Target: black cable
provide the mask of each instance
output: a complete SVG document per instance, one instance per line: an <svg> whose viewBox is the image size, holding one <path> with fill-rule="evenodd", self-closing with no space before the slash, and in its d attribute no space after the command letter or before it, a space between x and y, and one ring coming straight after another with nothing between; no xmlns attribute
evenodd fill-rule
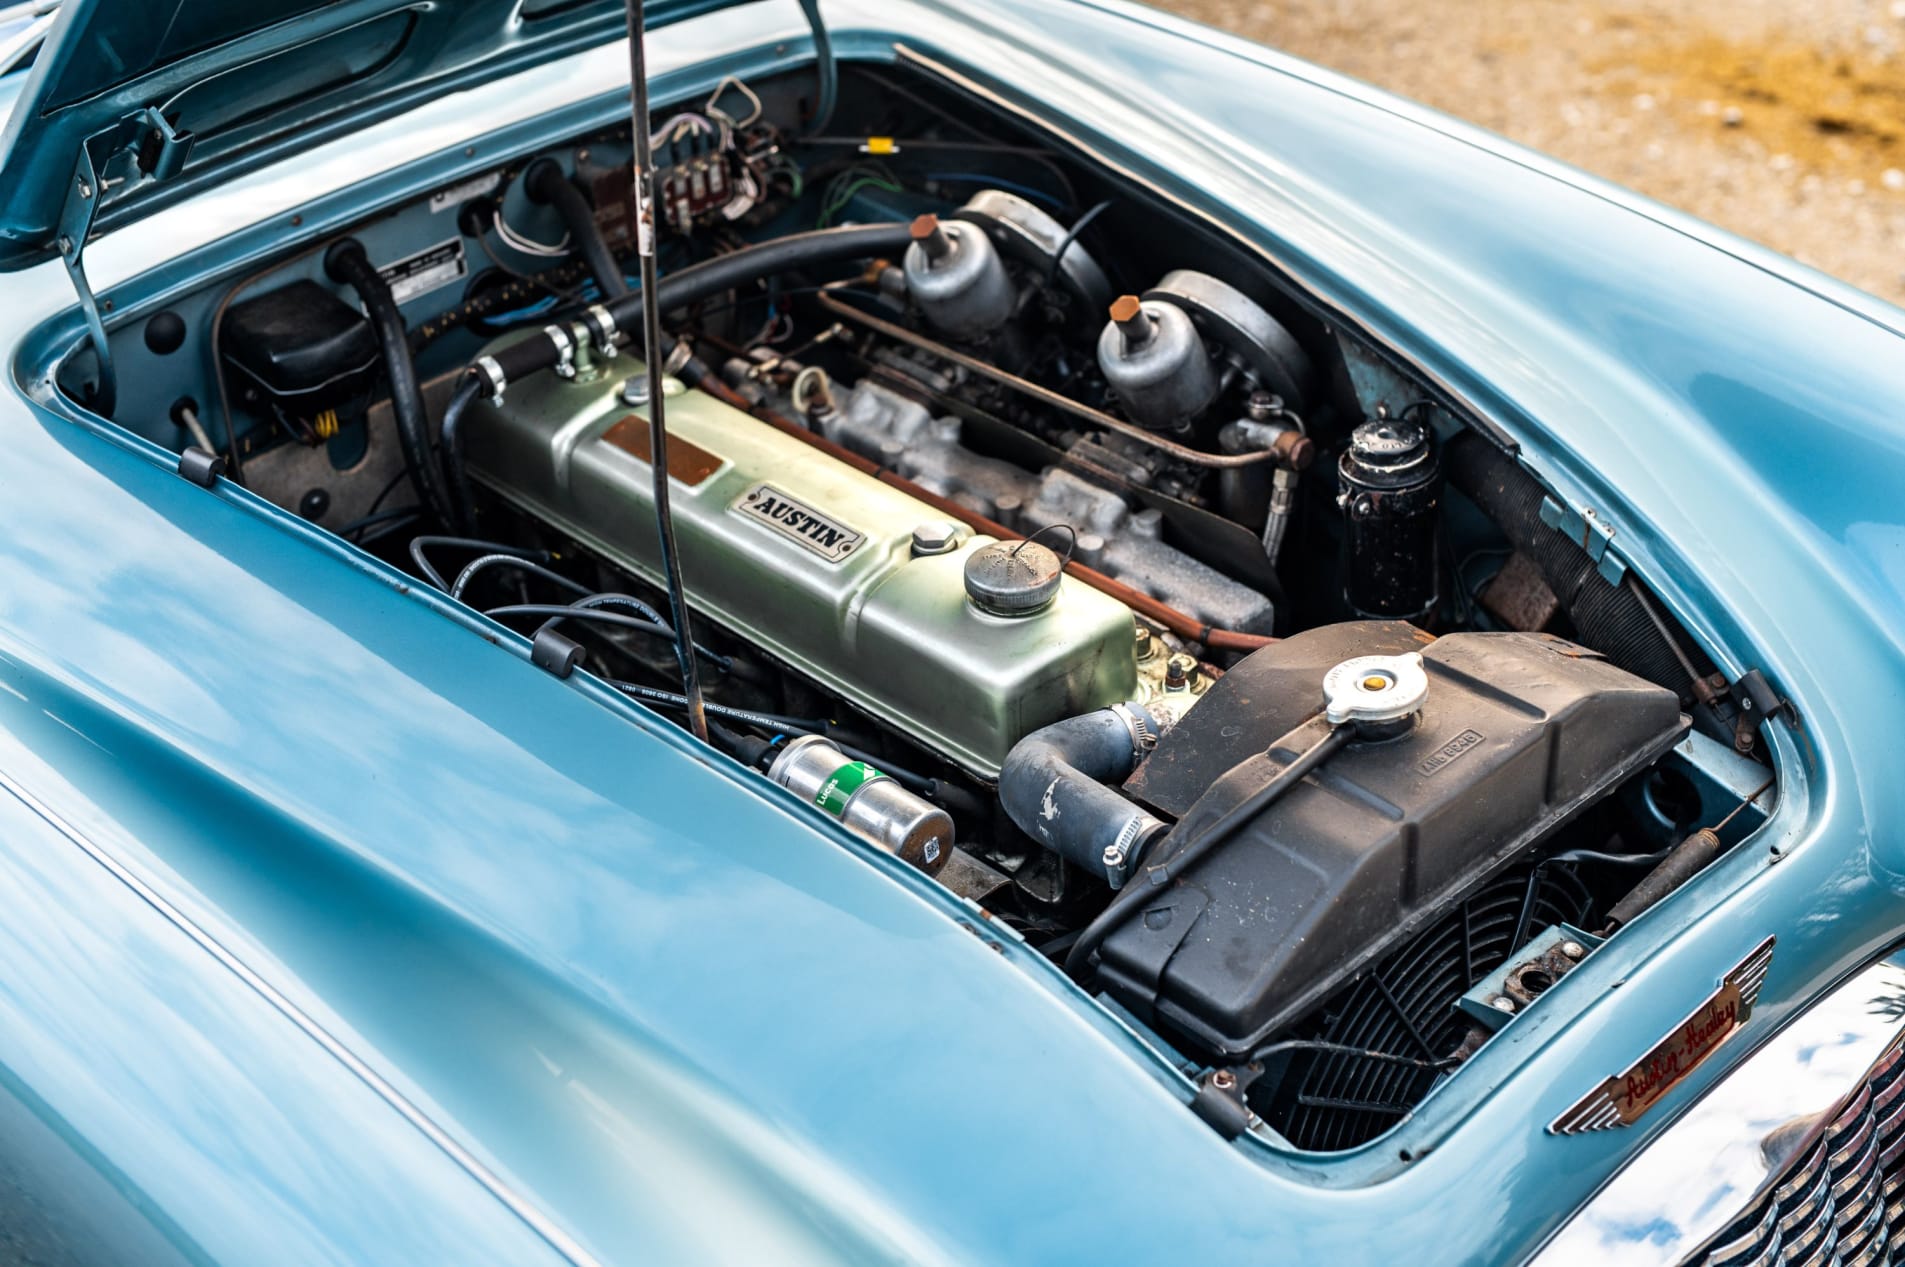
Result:
<svg viewBox="0 0 1905 1267"><path fill-rule="evenodd" d="M1558 863L1596 862L1620 865L1648 865L1660 863L1670 853L1671 848L1648 854L1617 854L1587 849L1574 849L1553 855L1543 860L1543 864Z"/></svg>
<svg viewBox="0 0 1905 1267"><path fill-rule="evenodd" d="M620 606L635 611L638 615L661 624L666 624L665 618L649 604L632 596L615 592L593 592L569 605L574 608L583 609ZM561 617L556 617L545 623L544 628L552 627L560 621Z"/></svg>
<svg viewBox="0 0 1905 1267"><path fill-rule="evenodd" d="M429 423L404 321L388 284L371 264L360 243L348 238L335 243L325 254L327 274L356 291L371 321L382 352L393 411L406 466L420 503L446 522L451 522L449 502L430 456Z"/></svg>
<svg viewBox="0 0 1905 1267"><path fill-rule="evenodd" d="M915 791L923 794L935 787L936 781L901 767L894 766L884 759L833 738L823 729L822 734L847 757L862 762Z"/></svg>
<svg viewBox="0 0 1905 1267"><path fill-rule="evenodd" d="M420 508L412 506L367 514L347 523L336 530L336 535L347 537L366 528L389 521L421 514Z"/></svg>
<svg viewBox="0 0 1905 1267"><path fill-rule="evenodd" d="M673 639L674 631L665 624L619 613L592 609L580 609L558 604L540 604L526 603L507 605L483 610L483 614L493 618L518 615L559 616L649 633Z"/></svg>
<svg viewBox="0 0 1905 1267"><path fill-rule="evenodd" d="M423 512L417 508L411 508L405 514L386 523L361 530L354 542L361 548L366 548L386 538L413 527L415 522L423 518Z"/></svg>
<svg viewBox="0 0 1905 1267"><path fill-rule="evenodd" d="M1335 727L1204 830L1168 855L1176 829L1157 844L1157 861L1145 865L1138 874L1132 876L1102 912L1086 928L1066 958L1066 971L1075 976L1083 972L1101 943L1147 899L1153 890L1183 876L1197 861L1297 785L1354 737L1353 727Z"/></svg>
<svg viewBox="0 0 1905 1267"><path fill-rule="evenodd" d="M800 718L733 708L717 704L708 703L703 706L709 715L739 721L765 729L800 734L823 734L827 724L824 720ZM614 679L603 679L606 684L623 693L646 702L686 710L688 699L680 694L636 683Z"/></svg>
<svg viewBox="0 0 1905 1267"><path fill-rule="evenodd" d="M463 460L463 438L461 424L466 411L485 391L482 380L472 371L466 373L458 383L443 415L440 439L440 456L443 464L452 512L449 522L458 532L475 531L475 509L474 496Z"/></svg>
<svg viewBox="0 0 1905 1267"><path fill-rule="evenodd" d="M646 603L629 595L614 593L593 593L571 604L562 613L553 616L538 628L538 633L557 627L567 616L603 607L620 606L636 611L641 617L652 622L673 637L674 630L655 609ZM735 666L730 658L697 643L693 648L696 654L724 673L731 672Z"/></svg>
<svg viewBox="0 0 1905 1267"><path fill-rule="evenodd" d="M592 207L553 159L545 157L534 161L523 175L523 189L532 200L553 207L564 222L571 238L605 298L612 301L629 294L621 269L603 237Z"/></svg>
<svg viewBox="0 0 1905 1267"><path fill-rule="evenodd" d="M372 500L365 513L367 515L377 512L389 496L397 487L408 479L408 471L400 469Z"/></svg>
<svg viewBox="0 0 1905 1267"><path fill-rule="evenodd" d="M1066 253L1082 233L1093 221L1113 204L1116 200L1107 198L1099 202L1085 212L1072 226L1053 253L1051 265L1046 279L1048 284L1055 283L1058 278L1061 264Z"/></svg>
<svg viewBox="0 0 1905 1267"><path fill-rule="evenodd" d="M425 577L438 589L447 592L450 587L448 583L426 557L425 547L444 546L474 550L544 563L549 557L546 551L525 549L468 537L426 534L413 538L408 546L411 557Z"/></svg>
<svg viewBox="0 0 1905 1267"><path fill-rule="evenodd" d="M906 98L974 139L973 149L1007 152L1023 157L1049 172L1064 190L1067 206L1077 206L1077 191L1063 168L1055 159L1058 152L1047 147L1033 146L1002 146L966 117L974 112L973 107L990 111L988 106L967 94L965 114L941 103L931 100L907 86L864 65L850 63L845 69L875 83L886 95ZM863 138L855 141L856 145L862 143Z"/></svg>
<svg viewBox="0 0 1905 1267"><path fill-rule="evenodd" d="M585 598L595 593L592 589L530 559L515 554L491 553L480 557L464 567L458 574L448 590L452 598L461 599L470 582L481 572L497 567L508 567L534 575L557 584ZM659 622L660 616L652 617Z"/></svg>
<svg viewBox="0 0 1905 1267"><path fill-rule="evenodd" d="M1292 1039L1274 1042L1254 1050L1250 1056L1250 1062L1256 1062L1286 1051L1307 1051L1346 1055L1379 1062L1390 1063L1432 1070L1445 1070L1453 1068L1461 1063L1459 1058L1452 1056L1429 1060L1345 1044L1319 1040Z"/></svg>

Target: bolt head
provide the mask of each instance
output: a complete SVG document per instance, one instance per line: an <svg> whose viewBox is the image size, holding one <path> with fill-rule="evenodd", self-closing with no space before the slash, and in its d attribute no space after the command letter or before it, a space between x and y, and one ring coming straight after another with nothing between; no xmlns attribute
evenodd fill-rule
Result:
<svg viewBox="0 0 1905 1267"><path fill-rule="evenodd" d="M1578 960L1585 956L1587 950L1580 943L1571 940L1562 942L1559 948L1562 954L1569 959Z"/></svg>
<svg viewBox="0 0 1905 1267"><path fill-rule="evenodd" d="M331 497L327 490L320 487L313 487L305 492L300 499L297 511L301 517L313 521L322 518L331 506Z"/></svg>
<svg viewBox="0 0 1905 1267"><path fill-rule="evenodd" d="M1116 843L1105 847L1102 853L1102 860L1107 869L1114 869L1123 865L1127 856L1124 848Z"/></svg>
<svg viewBox="0 0 1905 1267"><path fill-rule="evenodd" d="M647 406L650 399L648 384L646 376L634 376L625 380L620 391L620 398L625 405L638 408Z"/></svg>
<svg viewBox="0 0 1905 1267"><path fill-rule="evenodd" d="M958 543L959 526L952 521L927 521L918 525L912 530L912 552L917 556L924 556L942 554L954 549Z"/></svg>
<svg viewBox="0 0 1905 1267"><path fill-rule="evenodd" d="M1195 657L1187 653L1179 652L1172 655L1166 663L1166 684L1170 686L1179 686L1189 683L1198 673L1198 665Z"/></svg>
<svg viewBox="0 0 1905 1267"><path fill-rule="evenodd" d="M1505 995L1495 995L1489 999L1489 1006L1504 1013L1512 1013L1516 1011L1517 1007L1516 1001Z"/></svg>
<svg viewBox="0 0 1905 1267"><path fill-rule="evenodd" d="M1210 1076L1209 1083L1213 1088L1222 1091L1230 1091L1236 1087L1236 1077L1230 1070L1215 1070Z"/></svg>

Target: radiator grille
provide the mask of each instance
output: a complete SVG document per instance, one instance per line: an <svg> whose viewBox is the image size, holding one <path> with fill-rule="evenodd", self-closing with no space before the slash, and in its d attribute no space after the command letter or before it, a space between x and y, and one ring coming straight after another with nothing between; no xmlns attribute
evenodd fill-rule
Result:
<svg viewBox="0 0 1905 1267"><path fill-rule="evenodd" d="M1688 1267L1810 1267L1815 1264L1851 1267L1905 1263L1905 1055L1895 1039L1823 1130L1797 1152L1778 1183L1762 1193L1747 1210L1688 1262Z"/></svg>
<svg viewBox="0 0 1905 1267"><path fill-rule="evenodd" d="M1561 923L1587 925L1595 909L1592 897L1569 867L1551 866L1505 873L1465 901L1460 908L1337 991L1319 1011L1294 1027L1288 1036L1417 1058L1440 1059L1459 1049L1473 1025L1454 1006L1465 990L1504 962L1531 934ZM1412 1111L1442 1075L1433 1070L1365 1059L1355 1054L1298 1055L1272 1095L1257 1094L1252 1107L1297 1147L1314 1152L1349 1149L1383 1133Z"/></svg>

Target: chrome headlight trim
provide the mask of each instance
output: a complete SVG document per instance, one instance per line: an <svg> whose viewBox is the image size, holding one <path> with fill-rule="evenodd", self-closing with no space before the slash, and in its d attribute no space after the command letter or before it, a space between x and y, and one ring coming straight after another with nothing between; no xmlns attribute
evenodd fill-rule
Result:
<svg viewBox="0 0 1905 1267"><path fill-rule="evenodd" d="M1696 1105L1642 1150L1533 1257L1530 1267L1560 1267L1564 1264L1620 1262L1624 1267L1671 1267L1699 1250L1749 1208L1760 1192L1784 1179L1789 1166L1819 1135L1841 1107L1862 1092L1869 1071L1905 1033L1905 947L1857 973L1817 1001L1706 1093Z"/></svg>

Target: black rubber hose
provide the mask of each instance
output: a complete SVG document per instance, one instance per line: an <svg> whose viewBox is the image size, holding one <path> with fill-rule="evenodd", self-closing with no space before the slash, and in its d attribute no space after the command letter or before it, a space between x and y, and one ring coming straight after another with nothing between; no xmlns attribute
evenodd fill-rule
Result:
<svg viewBox="0 0 1905 1267"><path fill-rule="evenodd" d="M1116 845L1132 860L1166 824L1107 785L1131 775L1138 755L1132 729L1118 712L1108 708L1062 720L1026 735L1013 746L999 769L998 800L1012 821L1042 845L1097 875L1110 879L1104 853ZM1156 735L1156 722L1135 705L1127 705Z"/></svg>
<svg viewBox="0 0 1905 1267"><path fill-rule="evenodd" d="M406 467L420 504L445 522L451 522L452 509L431 457L429 424L421 387L411 355L406 327L391 291L355 238L336 242L324 256L327 275L355 290L370 318L382 352L393 410Z"/></svg>
<svg viewBox="0 0 1905 1267"><path fill-rule="evenodd" d="M630 290L619 264L604 240L590 204L553 159L541 158L532 163L523 178L523 190L535 202L552 206L564 222L571 239L606 299L612 301L630 295Z"/></svg>
<svg viewBox="0 0 1905 1267"><path fill-rule="evenodd" d="M673 272L658 283L657 300L662 311L683 307L754 281L793 271L902 252L911 244L908 223L881 223L837 227L794 234L753 245ZM545 334L538 332L491 353L509 383L558 363L558 348ZM642 325L639 295L630 295L607 305L617 327L631 344L638 344Z"/></svg>
<svg viewBox="0 0 1905 1267"><path fill-rule="evenodd" d="M443 416L440 439L441 456L452 509L451 523L457 531L468 533L475 531L475 508L474 497L463 459L462 421L468 409L483 393L484 385L474 374L466 374L458 383Z"/></svg>
<svg viewBox="0 0 1905 1267"><path fill-rule="evenodd" d="M1330 731L1200 833L1171 850L1171 836L1158 845L1158 859L1133 876L1084 932L1068 953L1065 966L1068 973L1076 977L1086 969L1099 946L1145 902L1152 891L1182 876L1201 858L1274 803L1349 742L1355 733L1350 726L1340 726Z"/></svg>
<svg viewBox="0 0 1905 1267"><path fill-rule="evenodd" d="M1685 703L1691 700L1690 679L1637 596L1626 587L1610 584L1580 544L1542 521L1539 512L1547 494L1540 484L1511 458L1474 431L1465 431L1445 445L1443 459L1447 478L1498 525L1514 547L1532 560L1574 624L1577 640L1623 668L1679 694Z"/></svg>

